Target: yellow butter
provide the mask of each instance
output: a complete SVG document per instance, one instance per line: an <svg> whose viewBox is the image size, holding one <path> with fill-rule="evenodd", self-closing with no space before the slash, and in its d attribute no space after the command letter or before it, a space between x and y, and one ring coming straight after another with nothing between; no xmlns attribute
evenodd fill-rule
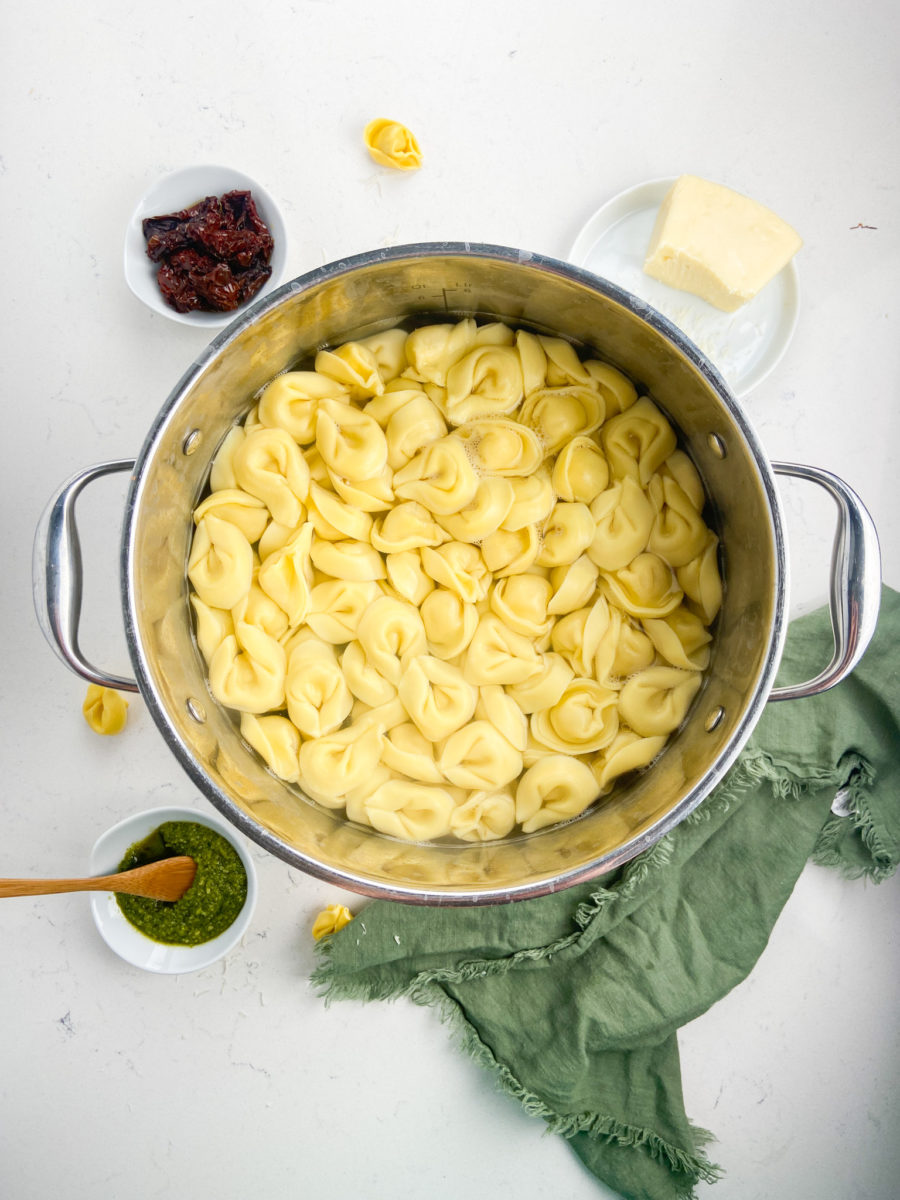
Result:
<svg viewBox="0 0 900 1200"><path fill-rule="evenodd" d="M673 184L662 203L651 237L643 269L648 275L672 287L695 294L722 311L733 312L756 295L786 265L803 244L797 232L772 211L732 189L691 175L683 175Z"/></svg>
<svg viewBox="0 0 900 1200"><path fill-rule="evenodd" d="M81 710L86 721L95 732L106 735L118 734L124 727L127 716L127 701L115 690L95 684L90 684Z"/></svg>
<svg viewBox="0 0 900 1200"><path fill-rule="evenodd" d="M316 941L343 928L353 919L350 911L346 906L335 904L329 906L318 914L312 926L312 935Z"/></svg>

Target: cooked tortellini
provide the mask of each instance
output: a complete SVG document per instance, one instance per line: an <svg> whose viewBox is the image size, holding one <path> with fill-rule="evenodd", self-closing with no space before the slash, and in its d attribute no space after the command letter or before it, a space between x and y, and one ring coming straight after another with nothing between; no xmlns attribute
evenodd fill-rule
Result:
<svg viewBox="0 0 900 1200"><path fill-rule="evenodd" d="M640 735L647 737L670 733L680 725L694 696L701 686L701 673L665 666L651 666L633 675L624 685L619 696L618 708L623 720Z"/></svg>
<svg viewBox="0 0 900 1200"><path fill-rule="evenodd" d="M354 722L346 727L327 735L302 741L298 757L300 780L323 803L323 797L329 797L328 806L343 807L342 796L349 790L362 784L380 761L382 735L374 725L359 729Z"/></svg>
<svg viewBox="0 0 900 1200"><path fill-rule="evenodd" d="M423 568L428 576L438 584L456 594L465 602L474 603L486 597L490 574L482 554L477 546L464 542L452 541L437 547L423 547L420 552Z"/></svg>
<svg viewBox="0 0 900 1200"><path fill-rule="evenodd" d="M671 425L649 397L643 397L625 411L606 422L601 433L601 441L614 478L632 477L645 487L653 474L676 449L676 438Z"/></svg>
<svg viewBox="0 0 900 1200"><path fill-rule="evenodd" d="M464 442L478 471L484 475L517 476L527 476L542 463L544 456L542 444L533 431L515 421L499 419L471 422L458 428L455 435Z"/></svg>
<svg viewBox="0 0 900 1200"><path fill-rule="evenodd" d="M450 831L458 840L476 842L492 841L507 836L515 826L516 814L514 797L509 790L495 792L471 792L467 798L455 806L451 814Z"/></svg>
<svg viewBox="0 0 900 1200"><path fill-rule="evenodd" d="M424 571L420 554L415 550L390 553L385 554L385 564L388 582L398 597L419 607L425 599L435 588L436 584Z"/></svg>
<svg viewBox="0 0 900 1200"><path fill-rule="evenodd" d="M601 449L592 438L585 436L575 436L567 443L557 456L552 475L552 483L557 495L564 501L577 501L588 505L606 488L609 478L609 468Z"/></svg>
<svg viewBox="0 0 900 1200"><path fill-rule="evenodd" d="M237 526L250 544L258 541L269 522L269 514L264 502L238 489L230 488L211 493L194 512L194 520L197 524L203 517L212 514Z"/></svg>
<svg viewBox="0 0 900 1200"><path fill-rule="evenodd" d="M274 774L288 782L297 782L299 775L298 757L301 739L298 729L290 719L277 714L258 716L245 712L241 716L241 735L260 755Z"/></svg>
<svg viewBox="0 0 900 1200"><path fill-rule="evenodd" d="M213 656L209 666L209 680L211 693L223 705L245 712L261 714L280 709L284 702L284 687L287 665L285 650L279 642L257 627L243 622L236 622L234 634L225 637Z"/></svg>
<svg viewBox="0 0 900 1200"><path fill-rule="evenodd" d="M425 629L419 609L404 601L382 596L373 602L362 616L357 631L357 638L369 660L390 683L398 685L409 660L425 654L427 645Z"/></svg>
<svg viewBox="0 0 900 1200"><path fill-rule="evenodd" d="M510 480L500 477L488 477L480 480L473 499L456 513L443 515L437 518L440 525L454 540L476 543L497 531L512 507L514 496L513 488Z"/></svg>
<svg viewBox="0 0 900 1200"><path fill-rule="evenodd" d="M475 711L478 695L476 687L468 682L459 668L443 660L423 654L414 659L405 670L398 685L398 695L411 720L423 736L431 742L438 742L460 729L472 716Z"/></svg>
<svg viewBox="0 0 900 1200"><path fill-rule="evenodd" d="M410 388L394 389L388 387L382 395L371 400L366 407L366 413L375 419L383 427L387 448L387 464L395 471L405 465L425 446L447 434L447 427L439 410L424 391Z"/></svg>
<svg viewBox="0 0 900 1200"><path fill-rule="evenodd" d="M335 540L350 539L364 542L370 540L373 526L373 518L369 513L358 509L343 501L339 496L323 487L315 481L311 481L307 505L309 518L317 535L324 540Z"/></svg>
<svg viewBox="0 0 900 1200"><path fill-rule="evenodd" d="M305 738L320 737L339 729L353 708L353 698L334 647L329 642L307 639L293 647L288 660L285 682L285 697L289 719Z"/></svg>
<svg viewBox="0 0 900 1200"><path fill-rule="evenodd" d="M371 416L349 404L334 400L324 400L319 403L316 424L316 446L328 469L349 480L364 480L380 473L387 464L388 451L386 437L378 424Z"/></svg>
<svg viewBox="0 0 900 1200"><path fill-rule="evenodd" d="M601 794L606 794L611 788L615 779L622 775L649 765L662 749L667 739L665 735L657 735L644 737L634 731L622 726L609 746L595 756L591 762L591 768L599 786Z"/></svg>
<svg viewBox="0 0 900 1200"><path fill-rule="evenodd" d="M308 495L310 480L310 471L299 445L285 429L260 426L247 433L234 452L233 464L236 481L241 488L264 503L276 522L294 528L299 524L304 514L303 503Z"/></svg>
<svg viewBox="0 0 900 1200"><path fill-rule="evenodd" d="M515 349L507 345L478 345L448 370L446 380L445 412L449 421L457 426L481 417L490 417L510 413L519 406L525 396L521 365Z"/></svg>
<svg viewBox="0 0 900 1200"><path fill-rule="evenodd" d="M318 913L313 923L311 931L313 938L317 941L344 928L353 919L353 915L345 905L333 904Z"/></svg>
<svg viewBox="0 0 900 1200"><path fill-rule="evenodd" d="M556 496L550 473L545 466L529 475L513 477L510 481L513 489L513 502L509 512L502 523L502 528L507 531L515 532L531 525L539 525L548 517L556 501Z"/></svg>
<svg viewBox="0 0 900 1200"><path fill-rule="evenodd" d="M296 627L305 619L309 611L312 570L310 561L313 532L312 525L308 521L301 526L298 533L280 548L268 556L260 565L258 573L259 588L286 613L290 628Z"/></svg>
<svg viewBox="0 0 900 1200"><path fill-rule="evenodd" d="M371 348L359 342L352 341L344 344L334 351L320 350L316 356L314 370L346 386L351 399L358 400L381 394L385 385L378 368L378 362Z"/></svg>
<svg viewBox="0 0 900 1200"><path fill-rule="evenodd" d="M87 723L95 732L105 735L113 735L121 732L126 723L128 703L120 694L113 689L96 684L90 684L81 710Z"/></svg>
<svg viewBox="0 0 900 1200"><path fill-rule="evenodd" d="M541 539L539 529L534 525L528 525L514 531L501 529L483 539L481 546L482 556L487 567L498 578L527 571L535 562L541 547Z"/></svg>
<svg viewBox="0 0 900 1200"><path fill-rule="evenodd" d="M219 646L226 637L234 634L234 621L230 611L209 606L201 600L198 594L194 593L190 598L195 620L194 625L197 643L205 662L208 666Z"/></svg>
<svg viewBox="0 0 900 1200"><path fill-rule="evenodd" d="M516 779L523 767L522 754L506 740L501 731L490 721L476 720L459 729L444 742L438 762L441 771L449 781L461 787L476 790L488 790L501 788Z"/></svg>
<svg viewBox="0 0 900 1200"><path fill-rule="evenodd" d="M188 567L196 641L214 699L239 714L241 736L273 776L348 820L403 840L487 843L576 818L626 776L651 764L687 717L714 651L711 627L724 599L717 536L705 525L703 482L663 412L613 365L578 353L566 339L469 319L385 329L319 351L261 388L244 423L229 430L211 464L209 489L196 507Z"/></svg>
<svg viewBox="0 0 900 1200"><path fill-rule="evenodd" d="M435 761L433 742L427 737L413 723L407 722L396 726L386 732L382 746L382 762L393 771L403 776L425 783L443 783L444 779Z"/></svg>
<svg viewBox="0 0 900 1200"><path fill-rule="evenodd" d="M325 400L342 400L348 397L348 389L343 384L316 371L290 371L278 376L265 388L260 396L258 411L260 423L271 428L284 429L300 446L315 443L319 402Z"/></svg>
<svg viewBox="0 0 900 1200"><path fill-rule="evenodd" d="M339 579L332 579L316 585L310 592L310 607L306 618L309 626L321 638L336 645L345 645L355 639L361 618L368 608L381 594L375 581L350 581Z"/></svg>
<svg viewBox="0 0 900 1200"><path fill-rule="evenodd" d="M410 170L420 168L422 161L422 155L415 137L407 127L398 122L382 118L377 118L366 125L364 132L364 141L371 157L380 165L402 170Z"/></svg>
<svg viewBox="0 0 900 1200"><path fill-rule="evenodd" d="M606 406L599 392L586 385L572 385L559 387L547 387L532 394L523 404L520 419L527 426L535 431L541 439L548 454L557 454L571 438L591 433L602 424Z"/></svg>
<svg viewBox="0 0 900 1200"><path fill-rule="evenodd" d="M597 798L597 783L590 768L578 759L559 754L552 754L541 758L523 773L516 790L516 817L525 832L529 833L546 826L579 815Z"/></svg>
<svg viewBox="0 0 900 1200"><path fill-rule="evenodd" d="M219 517L209 514L198 522L188 562L188 577L199 598L211 608L231 609L248 594L253 580L253 550L246 537L236 525Z"/></svg>
<svg viewBox="0 0 900 1200"><path fill-rule="evenodd" d="M363 804L369 823L379 831L403 839L417 841L433 840L444 836L450 832L452 814L455 806L454 799L448 789L397 778L388 781L377 788Z"/></svg>
<svg viewBox="0 0 900 1200"><path fill-rule="evenodd" d="M618 728L618 711L619 697L615 691L605 688L594 679L575 676L568 684L557 702L551 707L532 714L530 721L531 732L535 740L552 749L576 755L597 751L613 740Z"/></svg>
<svg viewBox="0 0 900 1200"><path fill-rule="evenodd" d="M449 538L426 508L416 501L406 501L395 506L384 516L375 521L372 531L371 540L373 547L386 555L426 547L436 547Z"/></svg>
<svg viewBox="0 0 900 1200"><path fill-rule="evenodd" d="M542 531L542 545L535 561L539 566L552 567L574 562L591 543L594 535L594 522L588 507L584 503L559 501L554 507L544 524Z"/></svg>
<svg viewBox="0 0 900 1200"><path fill-rule="evenodd" d="M512 575L499 580L493 586L490 599L491 609L509 629L534 638L541 638L550 633L554 620L549 614L549 605L554 592L551 583L539 575Z"/></svg>
<svg viewBox="0 0 900 1200"><path fill-rule="evenodd" d="M436 657L448 660L456 658L468 649L478 625L479 615L475 605L464 601L459 594L448 589L437 587L422 601L420 611L425 629L429 652Z"/></svg>

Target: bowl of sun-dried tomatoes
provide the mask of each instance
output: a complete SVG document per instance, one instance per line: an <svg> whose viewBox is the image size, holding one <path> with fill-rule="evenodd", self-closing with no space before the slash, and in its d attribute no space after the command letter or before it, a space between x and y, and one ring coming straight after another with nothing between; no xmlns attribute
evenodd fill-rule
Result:
<svg viewBox="0 0 900 1200"><path fill-rule="evenodd" d="M252 178L228 167L195 164L161 178L144 193L131 216L125 239L124 267L126 280L133 293L154 312L187 324L214 329L229 324L247 305L280 282L286 259L286 234L283 218L271 194Z"/></svg>

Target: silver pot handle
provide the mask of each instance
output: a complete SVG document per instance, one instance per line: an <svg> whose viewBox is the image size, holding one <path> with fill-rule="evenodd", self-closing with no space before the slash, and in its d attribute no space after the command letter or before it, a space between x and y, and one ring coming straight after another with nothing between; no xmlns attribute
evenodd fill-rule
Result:
<svg viewBox="0 0 900 1200"><path fill-rule="evenodd" d="M856 493L839 477L823 469L794 463L772 462L774 472L820 484L834 499L838 508L838 521L832 554L830 586L830 611L834 640L834 653L831 661L821 673L808 682L775 688L769 694L769 700L795 699L819 694L836 685L852 671L864 653L875 631L881 598L881 558L877 533L871 516Z"/></svg>
<svg viewBox="0 0 900 1200"><path fill-rule="evenodd" d="M122 691L137 692L138 688L134 680L99 671L83 657L77 642L82 600L82 557L75 517L75 501L84 487L95 479L108 474L133 470L134 459L122 459L99 464L79 471L60 487L48 503L38 523L34 541L32 567L33 595L38 622L49 644L66 666L90 682Z"/></svg>

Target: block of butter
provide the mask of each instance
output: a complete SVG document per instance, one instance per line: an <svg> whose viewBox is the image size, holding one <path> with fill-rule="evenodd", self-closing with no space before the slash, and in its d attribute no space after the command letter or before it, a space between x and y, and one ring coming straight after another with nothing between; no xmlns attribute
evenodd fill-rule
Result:
<svg viewBox="0 0 900 1200"><path fill-rule="evenodd" d="M672 287L695 294L723 311L733 312L756 295L774 277L803 245L795 230L766 207L730 188L690 175L683 175L671 186L658 213L644 264L646 274Z"/></svg>

